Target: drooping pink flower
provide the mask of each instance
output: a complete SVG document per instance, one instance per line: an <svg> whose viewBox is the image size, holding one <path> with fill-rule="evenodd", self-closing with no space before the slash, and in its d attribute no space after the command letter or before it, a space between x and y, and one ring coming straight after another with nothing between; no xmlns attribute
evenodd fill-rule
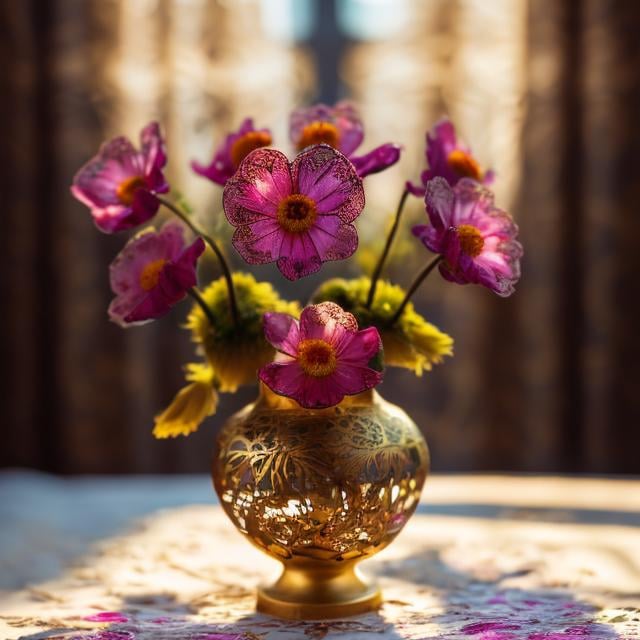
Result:
<svg viewBox="0 0 640 640"><path fill-rule="evenodd" d="M225 141L218 147L210 164L206 166L194 161L191 164L192 169L200 175L224 187L229 178L233 176L241 162L252 151L259 148L270 146L272 142L272 137L269 129L255 129L252 118L246 118L238 130L226 136Z"/></svg>
<svg viewBox="0 0 640 640"><path fill-rule="evenodd" d="M386 143L361 156L356 156L355 152L364 139L364 131L361 119L354 106L345 100L332 107L324 104L319 104L293 111L290 117L290 138L297 149L302 150L309 146L324 143L337 149L350 159L361 178L382 171L396 163L400 158L401 147L392 143Z"/></svg>
<svg viewBox="0 0 640 640"><path fill-rule="evenodd" d="M355 317L334 303L326 302L320 304L307 306L302 312L299 322L289 315L278 313L267 313L264 317L265 337L279 353L274 362L266 365L259 372L260 379L277 394L293 398L304 408L324 408L338 404L345 396L358 394L379 384L383 377L379 363L382 345L378 331L374 326L359 331Z"/></svg>
<svg viewBox="0 0 640 640"><path fill-rule="evenodd" d="M428 181L436 177L442 177L453 187L461 178L470 178L488 186L493 182L495 175L492 170L483 171L469 148L457 137L454 125L446 118L438 122L426 135L426 158L428 166L421 174L421 185L415 185L408 182L407 187L412 194L423 197Z"/></svg>
<svg viewBox="0 0 640 640"><path fill-rule="evenodd" d="M185 247L182 226L175 222L168 222L157 232L152 228L136 236L129 241L110 266L110 277L111 287L116 296L109 306L109 316L115 322L123 326L144 323L164 315L178 302L183 299L190 288L196 285L196 262L205 249L204 241L199 237L190 245Z"/></svg>
<svg viewBox="0 0 640 640"><path fill-rule="evenodd" d="M522 245L516 240L518 228L509 214L495 207L492 192L472 179L464 178L452 188L443 177L436 177L427 184L425 199L427 213L431 224L414 226L413 232L431 251L441 254L443 259L439 266L440 272L447 280L461 284L472 283L483 285L503 297L511 295L520 276L520 259L523 253Z"/></svg>
<svg viewBox="0 0 640 640"><path fill-rule="evenodd" d="M160 204L154 194L165 193L170 189L162 171L167 159L164 147L164 142L157 122L152 122L143 129L140 134L141 146L138 151L126 137L118 137L102 145L97 155L84 165L74 177L71 193L80 201L88 206L98 228L106 233L112 233L136 227L151 219L156 213Z"/></svg>
<svg viewBox="0 0 640 640"><path fill-rule="evenodd" d="M348 159L329 145L316 145L300 153L291 164L282 152L272 149L257 149L243 160L234 176L228 180L224 188L223 203L225 213L230 223L237 228L233 237L233 245L249 264L263 264L276 261L279 269L286 278L295 280L319 270L323 262L348 258L357 249L358 239L356 230L352 223L364 208L364 193L362 183Z"/></svg>

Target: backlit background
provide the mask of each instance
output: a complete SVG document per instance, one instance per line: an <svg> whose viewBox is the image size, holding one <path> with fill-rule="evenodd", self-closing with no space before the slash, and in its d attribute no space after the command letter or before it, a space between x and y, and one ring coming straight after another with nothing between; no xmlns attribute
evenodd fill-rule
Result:
<svg viewBox="0 0 640 640"><path fill-rule="evenodd" d="M407 178L417 178L423 163L425 130L447 113L483 164L497 170L497 202L517 218L526 252L522 280L514 297L504 301L479 288L458 287L433 276L421 290L416 305L429 319L456 339L456 356L418 379L408 372L390 369L380 392L406 409L427 434L436 471L494 470L611 473L639 473L640 421L640 204L640 4L632 0L176 0L4 0L0 2L2 221L0 236L2 311L0 315L2 465L32 467L55 472L190 472L207 470L214 435L225 416L254 397L254 388L223 398L218 414L187 440L155 441L151 435L152 420L182 384L181 364L192 356L188 334L178 328L188 310L186 304L152 325L124 331L107 321L108 265L125 238L97 233L86 209L68 194L72 176L106 138L122 133L134 138L149 119L160 119L168 138L170 184L190 197L203 224L225 235L220 189L190 172L189 160L207 161L218 142L247 115L273 130L278 144L287 147L287 114L296 105L350 97L360 105L366 128L365 149L390 140L404 144L403 160L391 170L366 179L367 208L358 225L362 243L357 260L327 265L320 274L292 284L283 282L272 267L255 268L257 277L273 280L285 295L306 298L324 277L368 269ZM426 255L407 229L425 214L414 198L386 275L405 286ZM236 268L244 268L240 257L228 251Z"/></svg>

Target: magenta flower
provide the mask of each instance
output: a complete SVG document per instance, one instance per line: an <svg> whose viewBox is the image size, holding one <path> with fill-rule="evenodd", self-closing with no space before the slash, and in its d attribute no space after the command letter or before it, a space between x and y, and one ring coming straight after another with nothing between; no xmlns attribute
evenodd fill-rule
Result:
<svg viewBox="0 0 640 640"><path fill-rule="evenodd" d="M106 233L112 233L136 227L151 219L156 213L160 204L155 194L168 192L169 187L162 172L167 160L163 140L158 123L152 122L143 129L140 134L141 146L139 151L135 149L130 141L124 137L118 137L102 145L97 155L82 167L74 177L71 193L80 201L88 206L98 228Z"/></svg>
<svg viewBox="0 0 640 640"><path fill-rule="evenodd" d="M451 121L445 118L437 123L431 131L426 134L426 156L428 167L421 174L421 185L415 185L408 182L407 187L412 194L423 197L428 181L436 177L443 177L453 187L461 178L470 178L487 185L493 182L495 175L492 170L483 172L470 150L456 135L455 128Z"/></svg>
<svg viewBox="0 0 640 640"><path fill-rule="evenodd" d="M413 232L431 251L441 254L443 259L439 266L441 273L447 280L461 284L470 283L480 284L505 297L511 295L520 276L520 259L523 253L522 245L516 240L518 229L510 215L495 207L492 192L473 180L464 177L452 188L443 177L436 177L427 184L425 199L427 213L431 224L415 226Z"/></svg>
<svg viewBox="0 0 640 640"><path fill-rule="evenodd" d="M323 262L348 258L357 249L358 239L356 230L352 223L364 208L364 193L362 183L349 159L328 145L316 145L299 154L291 164L282 152L272 149L256 149L242 162L236 173L225 185L222 204L229 222L237 228L233 237L233 245L249 264L261 264L275 262L286 279L295 280L319 270Z"/></svg>
<svg viewBox="0 0 640 640"><path fill-rule="evenodd" d="M164 315L178 302L183 299L190 288L196 285L196 262L206 246L201 238L197 238L192 244L185 248L182 226L174 221L165 224L159 232L147 230L130 240L110 266L110 277L111 287L116 296L109 306L109 315L112 320L122 326L141 324Z"/></svg>
<svg viewBox="0 0 640 640"><path fill-rule="evenodd" d="M350 102L339 102L333 107L321 104L295 110L290 117L290 138L299 151L309 146L324 143L337 149L350 159L360 177L379 172L393 165L400 159L401 147L392 143L386 143L361 156L355 156L355 151L363 141L364 133L362 122L355 108Z"/></svg>
<svg viewBox="0 0 640 640"><path fill-rule="evenodd" d="M206 167L194 160L191 164L192 169L200 175L224 187L229 178L233 176L241 162L252 151L259 148L270 146L272 142L272 137L269 129L255 130L252 119L246 118L237 131L228 135L223 144L218 147L210 164Z"/></svg>
<svg viewBox="0 0 640 640"><path fill-rule="evenodd" d="M372 327L359 331L355 317L334 303L326 302L320 304L308 306L303 310L299 322L290 316L280 313L267 313L264 317L265 337L279 353L274 362L263 367L259 372L260 379L277 394L293 398L304 408L324 408L338 404L345 396L358 394L379 384L383 377L379 366L382 344L377 328Z"/></svg>

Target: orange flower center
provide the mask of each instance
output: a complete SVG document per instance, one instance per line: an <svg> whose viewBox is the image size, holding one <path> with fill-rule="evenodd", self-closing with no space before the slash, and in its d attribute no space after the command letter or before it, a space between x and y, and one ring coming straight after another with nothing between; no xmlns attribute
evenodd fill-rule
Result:
<svg viewBox="0 0 640 640"><path fill-rule="evenodd" d="M457 149L450 152L447 158L447 163L459 176L472 178L476 180L480 180L482 173L480 167L475 159L469 154L463 151Z"/></svg>
<svg viewBox="0 0 640 640"><path fill-rule="evenodd" d="M309 146L324 143L336 148L338 147L340 136L339 132L336 126L331 123L322 121L315 121L304 127L297 145L299 150Z"/></svg>
<svg viewBox="0 0 640 640"><path fill-rule="evenodd" d="M457 227L456 230L459 240L461 249L464 253L473 258L477 257L481 253L484 246L484 240L479 230L475 226L464 224Z"/></svg>
<svg viewBox="0 0 640 640"><path fill-rule="evenodd" d="M143 177L139 176L131 176L122 181L118 186L116 190L116 195L122 204L131 205L134 199L137 190L146 186L146 183Z"/></svg>
<svg viewBox="0 0 640 640"><path fill-rule="evenodd" d="M231 161L236 169L247 155L256 149L271 145L272 141L271 135L267 132L263 131L250 131L237 139L232 145L230 151Z"/></svg>
<svg viewBox="0 0 640 640"><path fill-rule="evenodd" d="M315 201L305 195L299 194L293 194L286 197L280 202L277 212L277 219L281 227L286 231L292 233L302 233L312 227L317 217L317 211Z"/></svg>
<svg viewBox="0 0 640 640"><path fill-rule="evenodd" d="M325 377L333 373L337 366L337 362L334 347L323 339L307 339L299 343L298 348L298 362L303 371L308 375L315 377Z"/></svg>
<svg viewBox="0 0 640 640"><path fill-rule="evenodd" d="M164 259L158 259L145 265L140 274L139 279L140 285L144 291L148 291L157 286L160 275L167 261Z"/></svg>

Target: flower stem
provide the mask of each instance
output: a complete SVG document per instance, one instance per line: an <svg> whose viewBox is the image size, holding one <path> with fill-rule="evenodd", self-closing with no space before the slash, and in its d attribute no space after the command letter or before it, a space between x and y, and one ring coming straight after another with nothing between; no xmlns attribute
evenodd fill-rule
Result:
<svg viewBox="0 0 640 640"><path fill-rule="evenodd" d="M188 290L188 293L195 301L201 308L208 319L213 328L215 324L215 318L210 308L202 296L200 292L197 288L193 287Z"/></svg>
<svg viewBox="0 0 640 640"><path fill-rule="evenodd" d="M409 193L406 187L403 192L397 208L394 221L387 237L383 251L377 263L372 276L366 303L366 308L370 308L373 302L378 281L387 258L398 228L402 212Z"/></svg>
<svg viewBox="0 0 640 640"><path fill-rule="evenodd" d="M201 237L208 244L215 254L218 260L226 282L228 292L229 302L232 318L235 326L239 327L239 316L236 296L230 269L221 250L213 238L207 234L194 223L180 208L170 201L156 195L160 203L166 207L179 218L197 235ZM213 322L213 318L209 309L208 319Z"/></svg>
<svg viewBox="0 0 640 640"><path fill-rule="evenodd" d="M430 273L439 263L444 257L440 255L437 255L429 262L425 266L417 275L408 290L403 300L389 322L388 326L394 325L398 320L415 292Z"/></svg>

